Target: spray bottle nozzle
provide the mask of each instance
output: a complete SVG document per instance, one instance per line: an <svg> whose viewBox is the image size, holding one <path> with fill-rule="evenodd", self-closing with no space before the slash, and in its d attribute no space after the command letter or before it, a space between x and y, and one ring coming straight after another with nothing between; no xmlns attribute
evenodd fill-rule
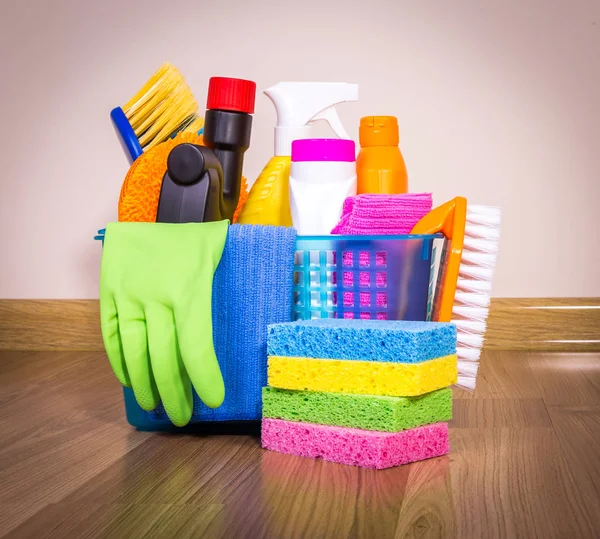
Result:
<svg viewBox="0 0 600 539"><path fill-rule="evenodd" d="M291 142L296 139L312 137L311 123L320 119L327 121L335 132L341 138L350 138L341 123L334 106L340 103L358 100L358 85L354 84L335 82L281 82L263 91L273 102L277 112L277 125L275 131L275 155L291 155Z"/></svg>

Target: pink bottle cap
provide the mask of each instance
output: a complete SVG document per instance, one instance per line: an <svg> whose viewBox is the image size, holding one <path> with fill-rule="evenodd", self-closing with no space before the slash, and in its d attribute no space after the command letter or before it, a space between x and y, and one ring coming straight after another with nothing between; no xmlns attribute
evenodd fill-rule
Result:
<svg viewBox="0 0 600 539"><path fill-rule="evenodd" d="M292 141L291 160L295 162L322 161L352 162L355 161L355 143L353 140L339 139L301 139Z"/></svg>

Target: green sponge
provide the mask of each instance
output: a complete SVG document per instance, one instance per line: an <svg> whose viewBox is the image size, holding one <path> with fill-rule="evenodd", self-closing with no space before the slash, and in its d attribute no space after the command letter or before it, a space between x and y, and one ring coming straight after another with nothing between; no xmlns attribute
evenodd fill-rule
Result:
<svg viewBox="0 0 600 539"><path fill-rule="evenodd" d="M442 421L446 421L452 419L452 389L445 388L415 397L395 397L326 392L298 391L263 387L263 417L303 422L380 431L396 432Z"/></svg>

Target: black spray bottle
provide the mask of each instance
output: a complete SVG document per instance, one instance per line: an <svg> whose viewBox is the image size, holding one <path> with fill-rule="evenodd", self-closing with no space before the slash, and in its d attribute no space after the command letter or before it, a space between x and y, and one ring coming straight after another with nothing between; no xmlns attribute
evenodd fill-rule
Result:
<svg viewBox="0 0 600 539"><path fill-rule="evenodd" d="M205 146L186 143L178 145L170 152L167 162L167 171L163 178L157 213L157 222L179 223L219 221L225 219L232 219L239 200L244 153L249 148L256 90L256 83L247 80L219 77L212 77L209 82L209 86L203 138Z"/></svg>

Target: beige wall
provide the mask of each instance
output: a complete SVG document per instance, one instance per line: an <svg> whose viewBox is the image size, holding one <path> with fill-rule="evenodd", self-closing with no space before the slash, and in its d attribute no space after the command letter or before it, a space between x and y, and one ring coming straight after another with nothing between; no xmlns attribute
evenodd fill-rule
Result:
<svg viewBox="0 0 600 539"><path fill-rule="evenodd" d="M316 1L250 1L63 0L3 2L0 29L2 63L0 91L1 115L0 298L97 298L100 245L91 239L97 229L115 218L119 188L128 166L109 122L109 109L126 101L163 60L180 67L203 107L209 75L248 77L257 82L259 91L280 80L329 80L358 82L361 102L340 107L341 119L356 138L359 117L368 114L397 114L401 127L401 145L409 170L411 191L433 191L436 204L459 194L473 202L501 206L504 212L501 251L494 289L495 296L600 296L599 253L592 238L600 228L600 2L596 0L511 0L507 1L437 0L340 2ZM274 109L262 92L257 98L254 130L245 168L248 178L255 178L272 153Z"/></svg>

